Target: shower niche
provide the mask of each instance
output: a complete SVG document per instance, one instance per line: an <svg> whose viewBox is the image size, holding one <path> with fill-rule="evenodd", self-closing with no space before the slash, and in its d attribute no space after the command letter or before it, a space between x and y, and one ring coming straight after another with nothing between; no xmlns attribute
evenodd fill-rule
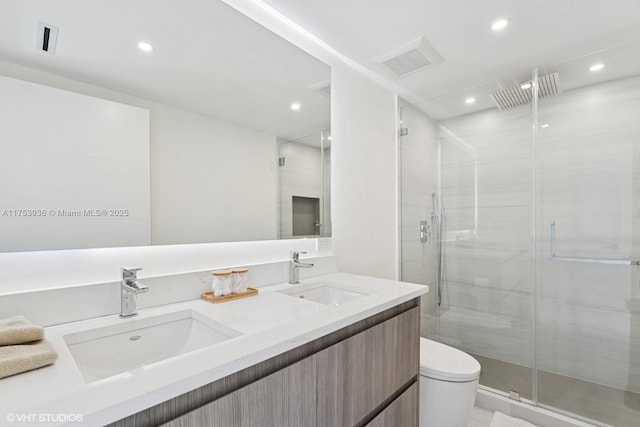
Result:
<svg viewBox="0 0 640 427"><path fill-rule="evenodd" d="M320 198L292 196L292 233L293 237L319 236L320 232Z"/></svg>

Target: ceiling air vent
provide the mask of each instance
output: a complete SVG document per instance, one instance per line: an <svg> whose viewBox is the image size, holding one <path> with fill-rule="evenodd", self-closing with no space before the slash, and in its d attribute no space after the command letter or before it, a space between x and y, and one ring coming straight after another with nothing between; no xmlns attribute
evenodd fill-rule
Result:
<svg viewBox="0 0 640 427"><path fill-rule="evenodd" d="M309 86L309 89L320 93L328 97L332 96L331 95L331 84L330 80L326 80L316 83L315 83Z"/></svg>
<svg viewBox="0 0 640 427"><path fill-rule="evenodd" d="M532 99L532 87L530 82L525 82L505 88L492 93L490 96L499 109L503 110L530 103ZM543 98L561 93L559 82L559 75L556 71L555 73L545 75L538 78L539 94L539 98Z"/></svg>
<svg viewBox="0 0 640 427"><path fill-rule="evenodd" d="M54 26L41 22L37 22L37 43L36 50L51 54L55 54L55 50L57 42L58 32L58 28Z"/></svg>
<svg viewBox="0 0 640 427"><path fill-rule="evenodd" d="M424 38L420 37L389 52L371 59L372 62L383 65L399 77L404 77L415 72L440 63L444 60Z"/></svg>

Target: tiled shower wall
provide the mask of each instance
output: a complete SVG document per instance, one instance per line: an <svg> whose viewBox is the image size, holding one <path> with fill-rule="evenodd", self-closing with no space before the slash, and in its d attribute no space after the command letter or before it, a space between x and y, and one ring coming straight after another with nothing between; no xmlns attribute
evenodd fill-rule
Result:
<svg viewBox="0 0 640 427"><path fill-rule="evenodd" d="M332 236L331 211L331 199L330 195L331 189L331 146L323 148L324 157L323 174L324 192L323 190L324 204L323 203L324 211L324 215L322 221L323 221L321 233L323 237L328 237Z"/></svg>
<svg viewBox="0 0 640 427"><path fill-rule="evenodd" d="M433 212L432 193L437 190L436 149L436 123L413 106L402 108L402 127L408 129L408 134L402 137L400 144L401 180L400 198L401 212L401 277L403 281L432 286L430 292L423 297L421 305L421 335L435 340L437 336L436 271L437 231L432 216ZM428 221L431 238L430 242L420 243L420 221Z"/></svg>
<svg viewBox="0 0 640 427"><path fill-rule="evenodd" d="M640 391L639 267L549 261L549 222L556 220L557 254L563 256L599 258L638 258L640 227L640 79L632 78L569 91L539 102L539 125L550 124L537 130L536 186L536 219L532 218L532 179L534 175L532 156L531 106L524 106L504 111L490 110L441 122L439 128L442 157L442 193L445 223L443 287L439 329L440 340L472 353L525 366L531 366L533 333L531 228L536 225L537 243L537 367L542 370L627 390Z"/></svg>
<svg viewBox="0 0 640 427"><path fill-rule="evenodd" d="M620 259L639 259L640 255L640 119L640 78L629 78L566 93L540 102L539 121L550 125L538 132L538 162L539 204L537 212L539 279L537 359L540 369L631 391L640 392L640 331L638 327L640 286L637 266L610 265L548 261L549 223L556 221L556 252L557 256Z"/></svg>
<svg viewBox="0 0 640 427"><path fill-rule="evenodd" d="M444 342L472 353L525 366L531 366L532 351L531 256L530 244L531 216L531 110L529 105L505 111L490 110L440 122L442 207L444 214L442 303L439 328L440 339Z"/></svg>
<svg viewBox="0 0 640 427"><path fill-rule="evenodd" d="M279 166L279 239L289 239L293 237L292 202L292 196L316 198L323 202L323 178L321 154L320 148L293 141L279 141L279 156L285 160L284 166Z"/></svg>

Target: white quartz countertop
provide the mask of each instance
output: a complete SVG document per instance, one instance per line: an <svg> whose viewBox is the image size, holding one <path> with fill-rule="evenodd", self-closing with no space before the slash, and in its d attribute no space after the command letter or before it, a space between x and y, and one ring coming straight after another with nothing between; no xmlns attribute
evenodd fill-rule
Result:
<svg viewBox="0 0 640 427"><path fill-rule="evenodd" d="M60 358L54 365L0 380L0 425L22 426L33 425L105 425L190 391L309 342L428 292L428 287L414 284L343 273L336 273L302 280L302 285L325 281L368 290L370 294L337 306L328 306L274 292L292 286L287 283L260 288L257 296L216 304L212 304L199 299L141 310L134 319L120 319L117 314L50 327L45 330L46 337L56 348ZM180 310L191 310L237 331L242 335L214 345L90 383L85 382L64 340L64 335L173 312Z"/></svg>

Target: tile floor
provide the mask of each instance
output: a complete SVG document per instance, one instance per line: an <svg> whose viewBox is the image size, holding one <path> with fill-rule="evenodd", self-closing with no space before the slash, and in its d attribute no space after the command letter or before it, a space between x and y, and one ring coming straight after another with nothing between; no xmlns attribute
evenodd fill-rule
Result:
<svg viewBox="0 0 640 427"><path fill-rule="evenodd" d="M488 410L477 407L474 407L470 416L469 419L468 427L489 427L490 423L493 416L493 412Z"/></svg>
<svg viewBox="0 0 640 427"><path fill-rule="evenodd" d="M617 389L543 371L539 371L538 382L539 392L538 396L540 404L549 407L558 408L569 413L579 414L597 421L619 427L633 427L640 426L640 393L636 393ZM506 391L515 390L524 398L531 399L532 383L532 372L530 368L520 366L472 354L480 363L482 367L480 378L480 384L499 390Z"/></svg>

